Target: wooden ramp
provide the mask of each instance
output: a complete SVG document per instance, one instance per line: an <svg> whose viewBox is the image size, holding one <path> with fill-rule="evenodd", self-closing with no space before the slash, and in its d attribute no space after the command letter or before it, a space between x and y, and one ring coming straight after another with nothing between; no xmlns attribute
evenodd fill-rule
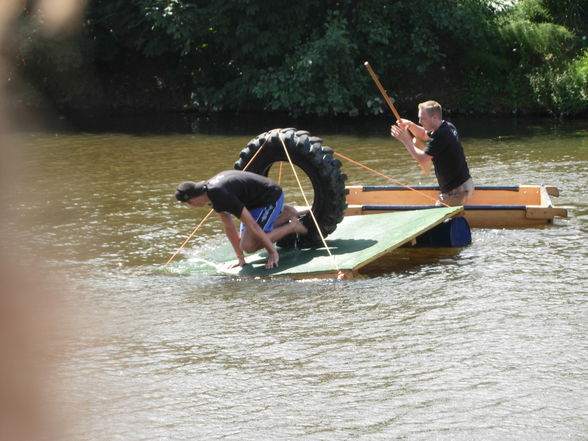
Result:
<svg viewBox="0 0 588 441"><path fill-rule="evenodd" d="M257 277L328 278L337 278L339 269L347 279L354 277L362 267L419 236L447 219L463 211L463 207L443 207L434 209L376 214L365 216L347 216L338 226L335 232L328 236L326 241L332 255L331 257L326 248L292 249L279 248L280 257L279 268L265 269L267 254L265 250L246 256L247 266L224 271L223 266L236 260L232 247L227 245L197 257L173 264L168 267L169 272L184 274L199 273L212 273L242 277Z"/></svg>

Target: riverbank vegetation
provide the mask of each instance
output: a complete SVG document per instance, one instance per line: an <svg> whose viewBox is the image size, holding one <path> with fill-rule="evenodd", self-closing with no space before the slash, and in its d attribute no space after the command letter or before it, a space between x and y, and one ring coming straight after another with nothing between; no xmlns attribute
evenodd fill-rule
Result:
<svg viewBox="0 0 588 441"><path fill-rule="evenodd" d="M454 114L585 116L588 112L588 0L531 0L509 1L467 0L373 0L368 2L321 0L309 2L242 0L89 0L80 27L66 35L41 35L33 1L19 19L14 47L21 81L13 83L13 90L24 104L48 103L62 110L154 111L243 112L272 111L301 115L362 117L390 111L362 64L368 60L400 109L413 112L417 102L435 98Z"/></svg>

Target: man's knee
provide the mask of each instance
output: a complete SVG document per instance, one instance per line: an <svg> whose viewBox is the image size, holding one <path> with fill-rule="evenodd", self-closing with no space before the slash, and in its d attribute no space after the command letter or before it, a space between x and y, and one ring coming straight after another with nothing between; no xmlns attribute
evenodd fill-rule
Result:
<svg viewBox="0 0 588 441"><path fill-rule="evenodd" d="M257 251L263 247L263 243L262 245L257 239L253 238L246 234L243 234L240 244L242 250L248 253L251 253Z"/></svg>
<svg viewBox="0 0 588 441"><path fill-rule="evenodd" d="M444 194L440 195L439 200L444 204L451 206L459 206L465 204L469 198L468 192L458 192L460 193ZM440 205L442 204L437 204Z"/></svg>

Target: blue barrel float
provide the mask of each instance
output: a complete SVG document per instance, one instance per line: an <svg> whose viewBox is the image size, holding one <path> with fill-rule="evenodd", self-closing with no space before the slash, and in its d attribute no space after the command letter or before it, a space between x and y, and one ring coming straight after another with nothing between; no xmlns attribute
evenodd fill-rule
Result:
<svg viewBox="0 0 588 441"><path fill-rule="evenodd" d="M471 232L468 221L463 217L455 217L447 219L432 229L422 234L416 238L416 246L427 247L463 247L471 244Z"/></svg>

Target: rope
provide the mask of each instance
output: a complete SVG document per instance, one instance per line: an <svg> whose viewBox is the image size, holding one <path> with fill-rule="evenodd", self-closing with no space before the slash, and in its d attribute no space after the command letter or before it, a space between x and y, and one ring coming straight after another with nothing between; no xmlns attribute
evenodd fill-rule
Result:
<svg viewBox="0 0 588 441"><path fill-rule="evenodd" d="M281 131L279 137L285 152L287 158L299 187L302 196L304 200L318 232L322 242L327 251L328 255L332 258L335 268L338 274L338 279L343 279L345 276L339 268L335 258L326 242L326 241L322 233L317 220L313 212L307 199L296 171L293 163L291 159L283 138Z"/></svg>
<svg viewBox="0 0 588 441"><path fill-rule="evenodd" d="M215 210L211 209L207 214L192 232L177 250L170 258L165 264L162 269L165 269L188 242L198 230L201 226L212 213Z"/></svg>
<svg viewBox="0 0 588 441"><path fill-rule="evenodd" d="M334 151L334 155L335 155L352 163L359 166L364 168L397 184L418 193L426 198L435 202L437 202L446 207L450 207L447 204L437 199L433 198L427 194L420 191L408 185L404 184L373 169L352 159L345 156Z"/></svg>
<svg viewBox="0 0 588 441"><path fill-rule="evenodd" d="M279 165L278 182L277 180L278 185L281 185L282 176L283 166L283 161L280 161Z"/></svg>
<svg viewBox="0 0 588 441"><path fill-rule="evenodd" d="M260 147L250 160L243 169L242 171L246 171L249 167L250 165L264 148L269 138L269 136L268 136Z"/></svg>

